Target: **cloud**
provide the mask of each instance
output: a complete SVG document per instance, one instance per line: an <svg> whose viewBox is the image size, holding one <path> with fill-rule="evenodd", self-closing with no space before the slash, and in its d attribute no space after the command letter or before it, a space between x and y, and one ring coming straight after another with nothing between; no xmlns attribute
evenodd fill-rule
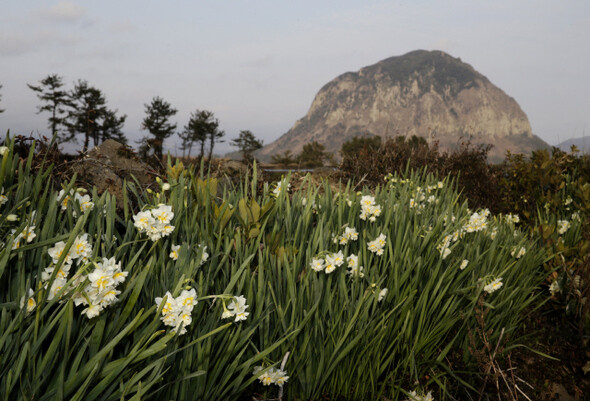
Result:
<svg viewBox="0 0 590 401"><path fill-rule="evenodd" d="M60 1L55 5L51 7L40 10L39 15L43 18L53 22L64 22L69 23L78 21L85 17L86 13L86 9L78 4L68 1Z"/></svg>

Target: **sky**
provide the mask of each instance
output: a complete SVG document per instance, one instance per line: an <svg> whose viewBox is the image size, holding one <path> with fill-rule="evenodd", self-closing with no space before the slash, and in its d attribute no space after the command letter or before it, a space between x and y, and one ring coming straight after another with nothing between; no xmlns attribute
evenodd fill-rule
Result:
<svg viewBox="0 0 590 401"><path fill-rule="evenodd" d="M54 1L0 0L0 110L0 133L48 135L48 114L36 114L40 102L26 84L36 84L51 73L62 76L67 89L72 89L76 80L83 79L104 93L108 107L128 116L123 131L133 142L148 134L140 129L145 105L158 95L179 111L172 119L181 130L196 109L213 111L226 135L224 144L216 145L215 154L236 150L228 143L243 130L250 130L267 145L286 132L307 113L313 99L322 86L339 75L416 49L441 50L471 65L518 102L528 117L534 133L552 145L569 138L590 134L590 2L586 0L447 0L380 1L374 0L204 0L166 1L144 0ZM179 141L172 136L164 146L173 153L178 152Z"/></svg>

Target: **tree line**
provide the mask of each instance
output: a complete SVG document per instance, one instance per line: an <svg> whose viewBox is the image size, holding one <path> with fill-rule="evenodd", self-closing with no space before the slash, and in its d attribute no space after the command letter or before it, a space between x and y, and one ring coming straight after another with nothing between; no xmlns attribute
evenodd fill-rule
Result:
<svg viewBox="0 0 590 401"><path fill-rule="evenodd" d="M119 111L108 108L106 97L101 90L91 85L85 80L80 79L74 83L73 89L67 91L64 87L63 77L56 74L50 74L35 85L26 84L34 92L41 103L37 108L37 113L49 113L48 127L60 143L70 142L78 143L78 138L82 138L82 151L86 152L91 145L96 146L108 139L113 139L128 145L128 141L122 130L128 115L119 115ZM148 104L144 104L145 116L141 124L141 129L149 133L139 141L139 156L145 159L154 158L161 161L163 155L164 141L176 133L180 139L183 156L191 157L193 148L198 149L198 156L201 160L205 155L211 161L215 144L222 142L226 132L219 129L219 121L211 111L198 109L191 113L188 122L181 131L177 131L177 125L170 120L179 111L161 97L156 96ZM254 152L263 147L263 142L255 137L250 130L242 130L237 138L232 140L231 145L237 147L241 152L245 161L252 162L254 158ZM0 113L5 111L0 107Z"/></svg>

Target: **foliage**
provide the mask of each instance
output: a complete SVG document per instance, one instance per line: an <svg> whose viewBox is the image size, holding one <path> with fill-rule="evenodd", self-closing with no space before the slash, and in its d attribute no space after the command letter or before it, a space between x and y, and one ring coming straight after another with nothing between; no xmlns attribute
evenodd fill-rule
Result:
<svg viewBox="0 0 590 401"><path fill-rule="evenodd" d="M379 136L357 136L348 141L343 144L340 152L342 157L348 159L355 158L365 158L368 153L374 152L380 148L382 138Z"/></svg>
<svg viewBox="0 0 590 401"><path fill-rule="evenodd" d="M316 141L312 142L304 145L301 153L297 156L297 160L300 166L306 168L312 168L319 167L323 166L326 161L330 159L330 155L325 151L325 146Z"/></svg>
<svg viewBox="0 0 590 401"><path fill-rule="evenodd" d="M257 139L251 131L247 130L243 130L239 132L239 137L232 140L230 145L237 147L242 154L244 160L247 164L251 164L254 160L254 152L262 148L263 146L263 141Z"/></svg>
<svg viewBox="0 0 590 401"><path fill-rule="evenodd" d="M147 158L150 152L153 152L153 155L157 161L162 160L163 152L163 146L164 140L174 134L177 125L170 123L169 119L177 113L177 109L173 108L170 103L159 97L154 97L150 104L144 104L146 116L142 122L142 129L148 131L154 138L143 137L139 152L142 157Z"/></svg>
<svg viewBox="0 0 590 401"><path fill-rule="evenodd" d="M0 393L7 399L196 399L236 399L253 390L273 397L277 388L263 387L258 378L279 366L291 376L283 386L285 399L319 399L324 393L345 399L406 399L410 391L436 391L440 400L453 388L451 382L465 383L476 368L468 358L468 332L478 327L474 314L481 295L491 309L485 327L493 329L488 341L496 342L502 330L512 338L505 345L506 350L518 343L515 334L525 308L539 306L544 252L506 220L469 211L448 180L442 181L424 171L393 177L384 185L357 193L349 186L334 193L328 184L318 187L310 183L305 191L288 192L289 177L259 190L255 171L234 191L219 192L216 179L200 176L180 165L168 166L167 182L160 181L160 191L143 193L127 183L122 214L117 216L113 196L77 192L63 205L74 184L68 184L59 195L47 178L49 170L30 175L31 154L24 160L15 155L10 138L0 169L0 182L6 199L0 207L0 230L6 242L0 251ZM77 283L76 273L92 271L103 258L115 258L127 273L116 302L89 319L74 301L87 282ZM154 302L169 291L175 299L191 287L199 298L183 328L169 329L162 322L165 302ZM92 248L87 261L72 265L67 284L50 299L51 289L74 244L84 232ZM172 230L153 242L138 230L140 212L156 213L170 206ZM313 258L327 260L338 253L358 256L356 274L344 264L330 272L313 270ZM241 294L248 305L246 320L222 321ZM450 371L445 360L454 353L465 354L465 374ZM381 255L366 247L382 234L385 238ZM55 262L48 252L61 240L65 249ZM523 257L512 256L514 248L527 248ZM501 278L502 287L492 293L489 286ZM41 278L49 265L54 269L47 281ZM375 220L362 218L367 206ZM343 237L353 227L358 237ZM461 391L470 392L468 383Z"/></svg>
<svg viewBox="0 0 590 401"><path fill-rule="evenodd" d="M530 157L508 154L505 161L501 167L503 174L497 189L502 196L502 207L506 210L511 210L520 215L524 224L544 245L554 257L545 265L548 274L547 283L551 287L554 300L562 303L565 310L578 317L578 327L581 339L590 332L590 306L586 300L590 298L590 155L578 155L575 147L570 154L553 147L551 152L544 150L534 151ZM570 224L578 221L581 225L580 232L572 228L565 229L564 224Z"/></svg>
<svg viewBox="0 0 590 401"><path fill-rule="evenodd" d="M281 165L288 166L293 165L297 163L297 159L294 156L290 150L285 150L282 154L278 154L272 155L271 159L273 163L279 164Z"/></svg>

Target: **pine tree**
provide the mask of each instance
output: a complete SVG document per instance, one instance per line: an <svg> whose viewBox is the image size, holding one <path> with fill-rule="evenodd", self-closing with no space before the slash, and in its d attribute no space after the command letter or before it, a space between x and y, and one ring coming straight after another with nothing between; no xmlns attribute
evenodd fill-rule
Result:
<svg viewBox="0 0 590 401"><path fill-rule="evenodd" d="M182 144L181 147L183 151L188 150L188 158L190 156L194 143L198 143L200 146L200 151L199 158L202 159L205 151L205 145L209 135L209 133L216 130L218 126L218 122L214 117L213 112L205 110L197 110L195 112L191 113L189 121L182 132L178 134L182 140Z"/></svg>
<svg viewBox="0 0 590 401"><path fill-rule="evenodd" d="M231 141L231 145L239 148L240 151L244 160L247 164L251 164L254 159L254 152L259 149L263 148L263 141L259 140L255 137L251 131L247 130L243 130L239 132L239 137Z"/></svg>
<svg viewBox="0 0 590 401"><path fill-rule="evenodd" d="M105 97L99 89L88 85L87 81L79 79L73 90L69 93L70 103L70 107L67 117L67 124L69 132L69 136L65 137L65 141L75 141L76 134L82 134L84 137L83 152L87 151L91 138L96 147L100 142L101 121L107 111Z"/></svg>
<svg viewBox="0 0 590 401"><path fill-rule="evenodd" d="M148 131L154 138L143 137L142 144L140 151L146 157L150 147L152 149L157 160L162 160L163 146L164 140L169 137L175 132L177 125L169 122L170 117L174 116L178 112L170 104L159 97L154 97L150 104L144 104L146 115L142 123L142 129Z"/></svg>
<svg viewBox="0 0 590 401"><path fill-rule="evenodd" d="M118 110L106 110L103 116L102 122L99 127L99 131L101 142L103 142L108 139L112 139L126 145L128 141L123 132L122 133L122 128L128 115L123 115L119 118L117 115Z"/></svg>
<svg viewBox="0 0 590 401"><path fill-rule="evenodd" d="M59 139L64 139L63 132L60 136L60 127L66 126L67 109L70 104L70 98L68 92L62 89L63 85L62 77L56 74L52 74L41 80L38 86L27 84L28 87L36 93L38 98L44 103L37 107L37 114L48 111L51 115L48 120L48 126L51 130L51 134L57 134Z"/></svg>

